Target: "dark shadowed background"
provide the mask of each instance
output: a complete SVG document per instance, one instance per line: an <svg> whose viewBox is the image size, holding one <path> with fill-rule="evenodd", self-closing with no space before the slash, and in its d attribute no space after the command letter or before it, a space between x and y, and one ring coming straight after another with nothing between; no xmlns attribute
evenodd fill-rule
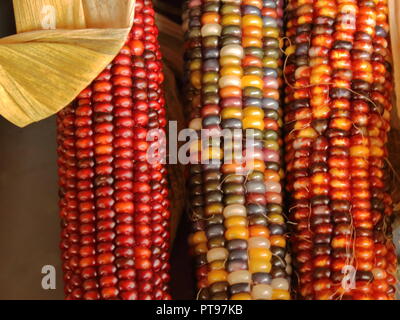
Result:
<svg viewBox="0 0 400 320"><path fill-rule="evenodd" d="M59 241L59 224L57 204L57 180L55 130L55 122L54 117L24 129L20 129L0 118L0 254L1 258L0 269L0 299L61 299L63 296L58 245ZM0 36L9 35L15 33L11 0L2 0L0 4ZM41 270L44 265L54 265L57 270L57 290L42 290L41 283L42 276Z"/></svg>

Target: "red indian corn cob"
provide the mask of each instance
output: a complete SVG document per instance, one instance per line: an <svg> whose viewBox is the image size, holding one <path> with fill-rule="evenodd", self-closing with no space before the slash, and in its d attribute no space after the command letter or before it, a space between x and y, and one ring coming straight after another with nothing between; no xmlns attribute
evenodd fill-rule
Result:
<svg viewBox="0 0 400 320"><path fill-rule="evenodd" d="M387 16L387 1L375 0L294 0L287 3L287 32L288 42L286 67L284 71L287 84L285 102L287 188L291 196L290 215L294 225L292 239L294 266L298 276L297 291L298 298L327 300L340 299L364 300L381 299L386 300L394 298L394 280L395 260L393 256L393 246L384 229L392 212L390 195L385 185L385 179L388 175L385 163L387 135L389 128L392 86Z"/></svg>
<svg viewBox="0 0 400 320"><path fill-rule="evenodd" d="M189 127L198 133L203 130L208 139L194 141L191 151L192 159L208 160L210 162L191 165L190 179L191 203L190 212L193 219L193 232L189 240L196 260L199 299L228 300L290 300L290 268L285 235L286 231L281 181L282 175L280 148L282 144L280 133L282 111L280 107L281 70L282 64L279 38L282 30L282 0L188 0L183 20L186 31L186 65L187 103L189 107Z"/></svg>
<svg viewBox="0 0 400 320"><path fill-rule="evenodd" d="M136 0L134 24L126 43L112 63L84 90L80 93L76 100L57 115L58 137L60 200L60 213L62 221L62 239L61 243L66 299L96 300L101 299L145 300L154 299L170 299L168 291L169 273L169 202L165 167L161 162L149 161L147 152L152 144L161 144L162 140L149 142L147 136L151 129L163 131L166 124L165 103L162 88L163 79L160 49L157 40L158 31L154 21L154 12L151 0Z"/></svg>

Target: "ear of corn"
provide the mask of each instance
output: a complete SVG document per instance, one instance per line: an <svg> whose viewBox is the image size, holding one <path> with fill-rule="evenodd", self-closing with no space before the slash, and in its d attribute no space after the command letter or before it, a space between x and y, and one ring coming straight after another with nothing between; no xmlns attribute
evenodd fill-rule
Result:
<svg viewBox="0 0 400 320"><path fill-rule="evenodd" d="M291 218L294 224L292 241L293 245L294 265L299 276L298 297L305 299L346 299L361 300L394 298L393 276L395 265L391 241L386 239L384 227L391 212L391 198L385 187L385 163L387 135L391 105L390 53L388 47L387 1L349 0L307 0L301 1L293 0L288 2L287 13L287 36L290 40L285 76L287 81L285 108L286 136L286 156L288 176L287 189L291 195Z"/></svg>
<svg viewBox="0 0 400 320"><path fill-rule="evenodd" d="M198 139L191 144L189 185L193 231L189 241L195 257L199 299L228 300L290 300L290 259L287 250L282 187L283 159L286 163L294 263L298 279L295 290L300 299L321 299L385 300L394 299L396 260L393 243L389 237L392 206L386 145L390 126L391 97L393 85L386 0L290 0L287 7L286 60L281 57L283 0L189 0L186 4L184 18L186 29L186 85L189 127L198 133ZM135 23L126 44L110 66L58 116L58 139L63 267L66 299L168 299L169 218L166 170L160 162L148 162L147 152L150 147L147 136L150 129L163 129L166 124L162 85L163 77L153 9L149 0L138 0ZM282 122L281 95L285 80L285 158L282 158L281 126Z"/></svg>
<svg viewBox="0 0 400 320"><path fill-rule="evenodd" d="M166 124L164 99L161 86L163 81L161 57L157 40L158 31L154 21L154 11L150 0L136 0L135 22L125 46L114 60L75 101L58 115L58 139L60 195L60 212L62 220L62 253L66 298L91 300L104 299L122 299L126 300L147 299L169 299L168 288L169 229L168 194L165 167L159 162L149 162L146 154L151 144L146 140L149 130L158 128L162 130Z"/></svg>
<svg viewBox="0 0 400 320"><path fill-rule="evenodd" d="M226 0L196 1L187 1L183 18L186 31L186 71L190 128L197 131L209 129L212 140L200 140L195 143L191 153L192 159L206 159L210 162L191 165L190 179L191 201L190 213L193 220L193 232L189 240L196 259L199 299L229 300L289 300L290 259L287 255L281 184L282 173L280 151L281 142L280 138L281 114L280 104L281 70L282 63L279 39L282 25L282 1ZM229 136L237 137L241 143L231 148L233 143Z"/></svg>

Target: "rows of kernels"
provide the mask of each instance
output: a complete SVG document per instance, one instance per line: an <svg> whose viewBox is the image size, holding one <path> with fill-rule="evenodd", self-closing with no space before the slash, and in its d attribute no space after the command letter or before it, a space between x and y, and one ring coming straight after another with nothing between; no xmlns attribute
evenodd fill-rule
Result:
<svg viewBox="0 0 400 320"><path fill-rule="evenodd" d="M199 298L226 299L286 299L290 298L287 264L287 256L280 181L282 173L280 165L279 140L281 122L279 104L280 70L281 66L279 40L282 23L282 1L244 1L235 0L231 1L204 1L197 12L201 19L191 17L190 8L184 18L188 36L195 37L197 25L201 24L201 41L189 41L186 45L186 60L198 60L187 64L187 80L190 85L189 99L193 98L196 86L201 98L195 103L201 106L201 114L192 110L190 128L198 130L202 128L213 130L208 136L216 139L201 143L195 142L191 151L192 159L199 159L199 148L203 151L201 158L207 157L212 163L194 167L197 173L203 173L198 185L204 188L196 194L197 203L203 207L203 216L194 223L196 232L191 235L190 242L207 253L207 260L199 257L202 263L197 272L201 279L207 274L208 283L199 282L199 286L208 288L200 291ZM217 137L221 130L229 130L234 139L243 139L243 144L254 140L253 145L245 147L235 145L230 141L224 138L224 152ZM201 47L201 52L195 58L192 53L194 47ZM206 237L208 244L206 249L203 244ZM249 153L254 146L255 154ZM271 232L273 245L269 242ZM201 4L196 1L196 8ZM221 167L221 159L225 161Z"/></svg>
<svg viewBox="0 0 400 320"><path fill-rule="evenodd" d="M62 117L57 117L56 124L57 122L57 152L58 158L57 162L58 168L58 174L59 196L60 197L59 204L60 215L61 225L61 237L60 248L62 260L62 268L64 276L64 283L67 283L71 278L72 272L68 263L69 262L68 251L69 245L70 247L69 233L65 226L68 211L67 210L67 203L65 200L67 181L66 174L67 168L65 156L65 150L62 145L62 142L65 138L64 132L65 126L61 118ZM68 115L67 111L71 112L71 108L69 106L60 111L64 118Z"/></svg>
<svg viewBox="0 0 400 320"><path fill-rule="evenodd" d="M386 0L378 0L376 7L376 21L375 34L373 42L374 51L371 58L373 71L373 82L372 86L371 99L374 103L372 110L373 116L369 125L369 129L371 142L371 158L370 176L372 189L371 196L372 214L375 227L374 226L375 243L374 247L375 255L374 269L372 271L374 277L373 286L374 292L373 299L395 299L395 283L394 276L396 273L397 261L393 244L390 234L392 231L390 227L393 207L390 191L392 184L388 166L385 160L387 156L387 151L386 144L388 140L388 132L390 129L390 114L392 107L391 101L393 92L393 87L391 57L389 46L388 5ZM375 119L379 119L378 126ZM376 126L380 129L378 132Z"/></svg>
<svg viewBox="0 0 400 320"><path fill-rule="evenodd" d="M286 76L289 83L286 92L287 111L285 119L290 133L287 137L288 191L294 191L292 213L295 222L293 243L299 277L299 297L311 299L388 299L395 292L389 284L393 280L385 268L395 269L395 261L390 240L385 238L383 217L391 213L391 198L384 187L386 177L384 159L386 155L385 144L389 127L390 96L391 84L388 75L390 56L387 46L387 1L350 0L318 1L301 0L288 2L288 36L295 45L286 49L289 55ZM342 282L346 265L355 269L355 288L342 288ZM309 139L298 140L290 134L303 130L302 136ZM307 110L308 102L313 115ZM309 129L308 122L317 134ZM310 153L310 146L317 149ZM300 160L296 163L296 152ZM298 168L306 169L299 173Z"/></svg>
<svg viewBox="0 0 400 320"><path fill-rule="evenodd" d="M134 107L137 113L139 122L133 133L136 139L134 149L135 153L134 176L134 183L133 188L135 200L134 215L135 226L134 241L136 245L135 252L135 261L137 284L139 291L139 299L145 300L151 299L154 288L154 277L157 271L152 269L152 240L153 234L151 226L150 201L152 200L150 196L151 188L149 176L149 164L146 158L146 153L149 147L146 141L147 130L146 126L150 126L150 113L148 101L150 94L150 82L148 79L148 72L149 62L144 58L149 54L145 47L145 41L146 33L143 27L143 30L138 31L133 35L130 45L140 48L133 58L133 65L134 89L133 94L136 99ZM135 21L138 26L146 26L145 22L146 16L143 11L143 1L138 1L136 10Z"/></svg>
<svg viewBox="0 0 400 320"><path fill-rule="evenodd" d="M287 35L290 45L286 50L287 60L284 74L288 85L285 90L285 119L286 133L285 137L286 149L287 190L291 195L291 201L289 210L291 219L294 225L292 239L293 265L297 269L298 279L298 294L302 297L308 297L313 294L312 283L313 274L312 261L313 246L312 235L309 225L311 212L309 175L310 157L314 140L310 125L312 121L312 112L310 106L310 100L311 96L309 88L310 82L310 73L308 51L311 40L311 35L313 19L313 0L306 1L289 1L287 8ZM302 129L304 134L300 135L296 132Z"/></svg>
<svg viewBox="0 0 400 320"><path fill-rule="evenodd" d="M224 202L225 206L223 213L225 220L225 230L226 248L228 252L228 259L226 263L226 268L228 273L227 280L229 284L229 295L231 299L248 299L250 288L250 274L248 270L248 246L247 242L248 238L247 213L245 206L245 179L241 169L242 145L237 150L232 141L224 141L224 163L222 167L223 177ZM221 39L220 62L221 67L219 88L222 126L223 130L229 130L235 139L242 139L242 123L243 113L242 90L241 84L243 76L242 61L244 55L242 45L242 30L241 1L222 1L221 12Z"/></svg>
<svg viewBox="0 0 400 320"><path fill-rule="evenodd" d="M280 29L264 28L261 13L263 6L263 1L250 1L250 5L243 7L243 21L242 25L244 57L242 65L244 75L242 80L243 94L243 131L245 146L245 151L246 171L246 204L249 228L248 250L249 268L252 277L262 277L271 284L270 276L272 265L271 267L270 235L266 213L267 200L266 195L266 187L264 181L264 174L267 158L272 156L263 150L264 111L261 104L263 96L277 97L279 95L277 90L264 87L263 76L263 65L271 64L275 66L276 61L264 55L262 39L265 34L272 34ZM272 287L261 287L265 290L260 291L260 286L252 286L251 297L257 299L272 300ZM249 138L252 142L253 154L248 154Z"/></svg>
<svg viewBox="0 0 400 320"><path fill-rule="evenodd" d="M281 100L280 91L282 83L281 75L282 71L282 58L280 37L282 36L283 14L283 2L279 0L269 1L262 1L261 13L262 21L262 47L263 51L262 70L263 90L261 104L264 115L264 128L262 135L263 144L262 148L265 165L265 170L263 171L264 179L266 204L264 212L254 212L258 220L268 227L271 258L270 259L270 283L266 273L253 276L253 299L267 299L268 295L260 294L269 285L272 289L272 300L285 300L290 299L290 271L288 267L289 262L285 235L287 230L283 213L283 202L281 180L282 174L281 143L282 111L280 104Z"/></svg>
<svg viewBox="0 0 400 320"><path fill-rule="evenodd" d="M119 292L117 288L118 280L116 273L118 269L115 264L116 258L115 254L117 247L124 247L126 244L117 240L121 237L116 234L118 219L117 208L122 204L114 193L114 183L117 188L125 173L117 174L117 164L116 159L119 155L119 144L116 140L113 134L113 130L118 127L117 122L122 110L118 105L112 103L113 97L113 87L116 79L114 74L111 71L111 66L108 66L93 83L91 86L92 91L91 102L93 106L93 137L94 149L92 161L94 161L94 169L92 173L95 195L94 199L95 205L93 209L96 213L96 226L97 232L96 243L98 258L94 266L97 267L99 279L99 296L95 299L117 299ZM128 61L130 58L130 50L125 49L116 58L114 64L119 65L119 60L124 60ZM125 90L131 91L131 87L120 86L117 90L122 93L122 96L126 96ZM133 231L129 229L127 237L133 239ZM127 160L132 162L132 157ZM134 213L131 209L129 214Z"/></svg>
<svg viewBox="0 0 400 320"><path fill-rule="evenodd" d="M280 159L281 167L279 171L279 176L281 180L281 192L284 196L283 187L283 180L285 176L284 165L284 161L283 156L284 152L282 135L283 125L283 109L281 105L279 109L280 119L279 140L280 152ZM281 37L285 37L284 28L284 8L285 0L276 0L277 6L278 26L281 28L280 33ZM282 102L283 90L283 76L282 78L284 63L284 58L283 48L284 42L279 40L280 51L281 49L281 55L279 63L279 77L278 82L280 86L280 94L281 92L280 102ZM286 253L284 259L286 266L285 270L290 284L291 286L292 278L292 258L291 253L289 250L289 244L290 243L286 242ZM282 212L280 215L281 217L274 220L273 219L274 223L281 224L286 232L285 236L288 240L287 216ZM272 250L273 254L277 255L281 257L278 253ZM290 290L291 293L291 287Z"/></svg>
<svg viewBox="0 0 400 320"><path fill-rule="evenodd" d="M390 213L391 199L383 188L385 144L390 106L389 94L384 94L379 84L380 79L385 78L385 89L390 87L386 71L389 67L370 64L385 59L384 41L375 35L375 21L381 20L384 27L385 9L377 16L378 8L386 6L386 1L324 0L293 0L288 5L288 36L293 45L287 49L288 59L284 76L290 85L286 89L287 154L288 172L288 190L292 192L291 214L295 224L293 241L300 286L299 295L307 299L369 299L376 296L384 298L393 293L393 289L373 280L373 274L383 275L382 270L395 268L390 243L382 240L382 215ZM243 129L243 136L251 132L256 152L251 159L243 148L247 167L253 165L251 172L242 172L239 163L222 166L222 177L219 161L197 168L198 173L203 172L203 179L211 182L203 192L203 205L216 204L216 199L222 197L224 206L212 206L210 218L199 230L207 229L206 237L197 237L208 241L208 260L202 259L214 272L208 274L209 289L203 297L242 299L275 297L281 299L286 293L278 297L274 293L272 281L278 278L281 287L287 285L286 267L280 254L286 256L280 251L274 252L273 243L285 251L281 196L266 193L271 180L279 170L279 153L274 153L276 145L270 141L263 143L263 164L258 162L259 142L279 134L279 113L268 109L276 104L273 100L276 83L271 79L274 50L268 50L276 31L270 29L271 20L266 20L269 28L263 28L260 47L257 16L260 10L270 16L278 1L233 1L223 4L217 16L216 1L206 1L203 7L206 13L203 23L220 21L222 28L214 27L213 32L221 32L221 39L205 39L203 46L221 45L220 73L204 77L205 67L197 73L198 84L202 91L200 104L205 113L202 125L217 129ZM344 268L347 264L356 268L356 289L347 292L341 288ZM211 149L211 159L218 160L223 156L219 141ZM214 52L206 51L207 68L215 69L218 65L212 61ZM258 64L261 55L262 85L260 86ZM219 82L219 97L215 96L214 80ZM376 87L372 86L374 70L378 71ZM374 109L376 105L383 105L382 116ZM374 49L375 56L371 58L373 37L377 43ZM261 252L254 242L270 249ZM239 54L240 58L222 57L234 53ZM257 286L260 279L266 282L262 288ZM217 100L221 109L211 107ZM385 275L387 282L393 281L391 275ZM220 111L221 119L211 118ZM260 267L265 271L269 267L271 272L258 272ZM200 128L198 115L195 127ZM219 236L225 228L224 239ZM213 194L208 199L204 192ZM372 250L375 239L376 253ZM264 131L261 139L258 130ZM203 269L203 275L211 270ZM265 180L263 187L258 181ZM262 243L267 237L271 241Z"/></svg>
<svg viewBox="0 0 400 320"><path fill-rule="evenodd" d="M73 299L82 297L83 292L80 287L82 282L81 275L79 268L80 259L79 244L80 240L79 227L79 220L77 195L76 188L77 184L76 179L76 152L74 140L75 130L75 114L73 106L69 106L60 112L60 116L57 119L57 125L58 159L59 173L60 199L59 203L60 209L60 216L62 223L61 239L62 267L64 274L64 292L67 299ZM94 273L91 278L95 277L97 273Z"/></svg>
<svg viewBox="0 0 400 320"><path fill-rule="evenodd" d="M223 300L228 299L227 287L227 274L225 268L225 263L227 259L227 251L225 248L223 206L223 193L221 189L221 165L222 153L220 136L221 134L218 84L220 78L219 51L221 32L219 9L220 11L220 1L203 1L202 9L201 24L202 58L201 111L202 129L206 130L206 134L201 137L201 160L207 163L202 165L204 201L204 209L207 244L208 249L207 256L208 270L207 281L209 298L215 300Z"/></svg>
<svg viewBox="0 0 400 320"><path fill-rule="evenodd" d="M331 247L331 276L333 287L332 295L327 298L334 299L343 294L342 284L344 267L351 263L352 252L353 248L351 244L353 233L350 209L351 205L350 198L351 190L348 165L350 158L350 142L348 122L352 122L357 126L363 126L366 122L366 115L351 111L351 88L353 76L351 62L351 51L353 47L353 38L356 31L356 23L357 5L354 1L342 0L338 2L338 10L337 21L333 35L333 45L330 54L330 61L333 67L332 74L332 87L330 94L332 101L332 114L338 114L342 121L336 131L337 136L333 136L329 139L331 151L330 156L334 160L329 162L331 197L329 207L331 211L333 228Z"/></svg>
<svg viewBox="0 0 400 320"><path fill-rule="evenodd" d="M80 238L78 247L80 256L79 268L83 291L66 297L76 299L168 299L167 287L168 255L168 245L161 243L168 240L168 203L165 182L149 185L149 174L156 179L158 175L165 175L165 167L154 165L152 169L159 172L150 171L146 153L148 146L146 141L147 129L156 127L151 123L155 107L158 111L157 125L165 126L165 117L164 102L160 95L161 71L160 57L154 53L157 49L156 41L157 31L154 25L154 12L151 7L151 1L137 1L135 22L127 43L114 60L78 98L73 105L75 114L74 125L76 129L72 138L76 140L76 172ZM151 223L162 204L165 222L161 225ZM149 192L161 191L160 204ZM62 119L64 114L58 115Z"/></svg>
<svg viewBox="0 0 400 320"><path fill-rule="evenodd" d="M96 205L94 201L96 196L95 182L93 178L95 174L95 163L93 159L95 148L95 136L92 124L95 119L91 97L94 93L93 88L87 88L78 97L75 108L75 123L76 129L75 133L77 154L77 172L76 176L77 180L78 202L82 236L79 243L81 260L80 262L82 282L84 293L82 297L74 297L74 299L100 299L100 281L96 258L99 254L98 241L95 233L96 225L100 222L95 212ZM105 75L109 73L106 70Z"/></svg>
<svg viewBox="0 0 400 320"><path fill-rule="evenodd" d="M313 293L304 298L323 299L329 299L331 292L330 270L331 266L330 245L332 234L331 216L329 211L330 195L334 198L338 196L336 190L330 186L331 182L328 171L335 166L335 162L330 160L344 152L328 141L340 135L343 125L348 122L341 109L335 107L333 102L331 106L331 98L337 98L334 89L330 90L329 85L332 80L332 68L329 63L329 53L332 46L332 37L337 11L336 5L333 1L317 0L313 3L314 13L314 20L312 31L311 41L308 52L310 70L310 107L313 115L310 126L299 130L307 131L302 135L315 140L310 153L309 184L309 193L311 209L310 222L310 229L313 234L314 247L312 257L312 287Z"/></svg>
<svg viewBox="0 0 400 320"><path fill-rule="evenodd" d="M349 298L357 300L362 299L371 299L371 286L370 284L373 279L372 269L375 255L373 249L373 226L371 214L371 189L369 175L369 171L370 163L369 159L370 153L370 142L367 136L366 125L359 124L361 126L353 126L350 131L350 172L352 193L351 194L351 205L352 224L354 228L354 239L350 245L354 248L351 253L354 260L352 264L356 269L356 288L344 294L344 298ZM369 98L373 78L371 65L372 43L375 31L376 16L374 7L375 5L369 1L359 1L358 6L358 14L356 20L356 32L354 35L353 49L351 53L353 74L352 89L358 93L353 95L352 104L352 112L358 111L358 107L361 107L360 113L367 115L371 109Z"/></svg>
<svg viewBox="0 0 400 320"><path fill-rule="evenodd" d="M188 111L190 123L189 128L197 131L200 136L201 122L201 91L202 57L201 24L201 16L202 10L201 1L190 0L186 2L183 20L183 25L186 39L185 48L185 69L187 100L187 104L190 106ZM193 230L189 240L194 255L195 255L197 286L200 291L199 299L208 299L207 279L208 269L207 258L206 254L208 249L207 244L207 238L205 232L205 220L204 211L202 167L201 164L192 164L190 167L189 187L190 197L190 203L189 214L193 222ZM196 159L198 152L195 150Z"/></svg>
<svg viewBox="0 0 400 320"><path fill-rule="evenodd" d="M223 203L224 197L222 182L222 166L223 152L221 144L221 124L220 97L219 92L221 80L220 56L221 34L222 30L221 23L223 18L220 14L221 1L215 0L207 0L203 2L201 22L202 26L201 32L202 42L202 82L201 95L202 129L206 130L201 142L202 154L201 158L204 163L202 167L204 183L205 219L208 250L207 254L208 270L208 284L209 298L213 300L225 300L229 299L226 265L229 253L225 247L224 205Z"/></svg>
<svg viewBox="0 0 400 320"><path fill-rule="evenodd" d="M170 279L169 272L170 267L169 263L170 235L170 217L168 193L167 169L164 165L156 161L149 163L149 177L151 190L150 197L150 204L152 208L151 221L150 226L152 230L152 264L153 282L154 286L153 291L153 299L158 300L162 300L171 299L169 293L169 283ZM148 92L149 121L147 127L149 129L157 129L165 135L165 129L167 122L166 115L165 100L163 88L164 76L162 70L162 57L160 49L160 45L157 40L158 33L158 29L155 24L155 14L151 0L145 0L143 9L144 19L144 54L146 70L146 75L148 83ZM152 147L157 146L156 149L159 150L166 146L166 140L160 139L152 143ZM160 156L165 157L165 150L160 151Z"/></svg>
<svg viewBox="0 0 400 320"><path fill-rule="evenodd" d="M205 232L205 222L203 214L203 190L202 183L201 164L190 166L190 180L189 186L191 194L191 209L190 213L193 220L192 226L193 230L189 238L189 243L191 246L192 253L195 257L197 285L197 287L200 291L199 295L199 299L208 299L207 279L208 269L206 254L208 250L207 243L207 238Z"/></svg>

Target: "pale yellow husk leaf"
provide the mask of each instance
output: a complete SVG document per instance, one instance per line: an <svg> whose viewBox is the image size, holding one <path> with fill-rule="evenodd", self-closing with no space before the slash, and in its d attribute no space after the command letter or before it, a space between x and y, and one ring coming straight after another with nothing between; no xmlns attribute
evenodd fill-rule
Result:
<svg viewBox="0 0 400 320"><path fill-rule="evenodd" d="M21 127L48 117L54 114L70 103L114 58L124 44L133 21L134 9L134 0L14 0L16 23L19 34L0 39L0 114L13 123ZM57 30L42 30L43 9L44 5L53 5L57 14L56 24Z"/></svg>

